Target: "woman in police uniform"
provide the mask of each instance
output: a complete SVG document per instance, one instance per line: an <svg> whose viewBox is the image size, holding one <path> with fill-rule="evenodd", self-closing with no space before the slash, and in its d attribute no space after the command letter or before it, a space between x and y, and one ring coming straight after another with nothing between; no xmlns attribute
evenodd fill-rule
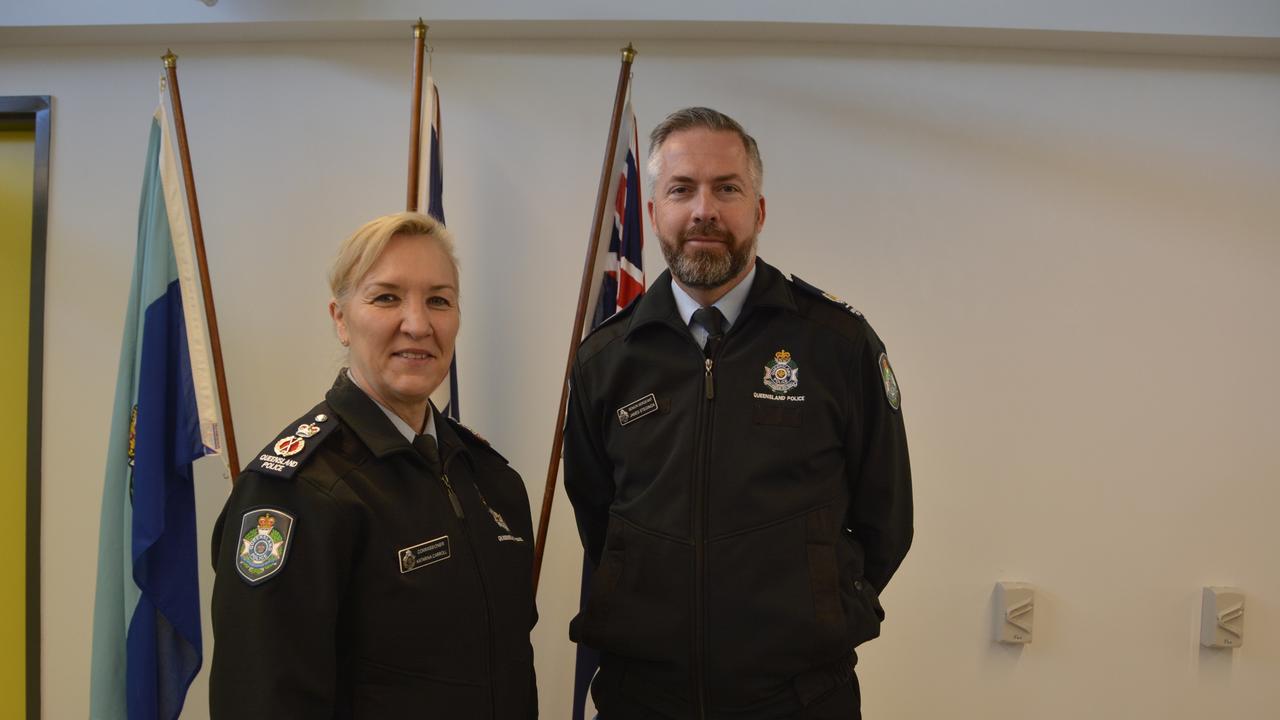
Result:
<svg viewBox="0 0 1280 720"><path fill-rule="evenodd" d="M349 363L320 403L284 428L239 477L214 530L213 657L209 703L213 720L254 718L532 718L538 713L529 631L536 620L531 582L532 536L528 499L521 478L487 442L434 410L428 396L447 378L460 322L458 270L449 233L433 219L416 213L400 213L370 221L344 242L332 269L330 311L339 341L349 349Z"/></svg>

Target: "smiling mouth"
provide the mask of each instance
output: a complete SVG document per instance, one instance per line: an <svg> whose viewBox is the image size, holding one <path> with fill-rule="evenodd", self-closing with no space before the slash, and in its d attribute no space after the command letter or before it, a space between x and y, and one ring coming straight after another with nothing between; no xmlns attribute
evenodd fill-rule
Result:
<svg viewBox="0 0 1280 720"><path fill-rule="evenodd" d="M433 356L425 352L405 351L393 352L393 356L399 357L404 359L413 360L424 360L432 358Z"/></svg>

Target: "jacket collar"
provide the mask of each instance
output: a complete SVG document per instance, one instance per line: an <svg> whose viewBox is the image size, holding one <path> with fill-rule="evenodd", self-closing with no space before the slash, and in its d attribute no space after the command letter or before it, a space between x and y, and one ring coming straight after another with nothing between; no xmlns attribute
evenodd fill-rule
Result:
<svg viewBox="0 0 1280 720"><path fill-rule="evenodd" d="M641 327L655 323L665 324L679 331L688 332L687 326L682 320L672 292L666 288L672 282L670 270L666 270L651 285L648 291L641 297L631 318L626 335L628 338ZM796 309L795 301L788 283L781 272L757 257L756 262L755 277L741 314L730 330L739 327L756 307L777 307L792 310Z"/></svg>
<svg viewBox="0 0 1280 720"><path fill-rule="evenodd" d="M340 371L332 387L326 394L326 402L369 450L379 459L398 452L408 452L417 455L412 446L396 428L377 404L351 380L345 368ZM449 423L432 405L438 443L442 460L447 462L454 453L465 450L463 443Z"/></svg>

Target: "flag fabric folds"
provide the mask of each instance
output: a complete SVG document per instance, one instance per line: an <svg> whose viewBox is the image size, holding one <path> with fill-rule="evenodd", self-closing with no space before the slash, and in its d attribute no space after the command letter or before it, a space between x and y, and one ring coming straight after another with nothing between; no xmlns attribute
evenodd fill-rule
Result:
<svg viewBox="0 0 1280 720"><path fill-rule="evenodd" d="M614 199L612 221L602 228L597 248L593 278L587 307L594 309L591 330L641 296L646 288L643 266L643 219L638 136L633 108L628 100L624 110L612 163L607 197ZM599 665L599 656L596 651L582 644L577 645L572 713L572 720L590 720L595 714L589 695L589 687ZM580 593L580 608L584 606L591 576L591 566L584 554L582 581Z"/></svg>
<svg viewBox="0 0 1280 720"><path fill-rule="evenodd" d="M442 126L440 112L439 92L432 76L428 74L424 82L421 136L422 157L419 163L419 174L417 207L447 226L443 206L442 150ZM456 350L452 361L448 378L431 396L431 400L441 413L455 420L460 420L460 408Z"/></svg>
<svg viewBox="0 0 1280 720"><path fill-rule="evenodd" d="M94 615L90 718L97 720L171 720L179 716L188 687L203 663L192 462L221 450L212 361L195 252L173 126L171 101L162 77L161 102L152 119L139 213L135 267L126 315L110 435L101 516L98 571Z"/></svg>

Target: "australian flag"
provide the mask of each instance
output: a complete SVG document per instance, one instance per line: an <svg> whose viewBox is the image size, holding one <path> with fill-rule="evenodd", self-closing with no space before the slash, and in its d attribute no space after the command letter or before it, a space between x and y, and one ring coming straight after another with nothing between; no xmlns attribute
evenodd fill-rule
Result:
<svg viewBox="0 0 1280 720"><path fill-rule="evenodd" d="M642 256L643 244L643 223L637 128L633 109L629 100L624 109L614 155L608 196L614 199L612 222L606 223L597 245L596 272L589 298L589 307L594 307L592 329L640 297L646 287ZM599 653L580 643L577 648L572 715L572 720L586 720L595 716L594 707L590 705L589 687L599 665ZM585 604L592 568L584 554L582 582L580 593L580 609Z"/></svg>

